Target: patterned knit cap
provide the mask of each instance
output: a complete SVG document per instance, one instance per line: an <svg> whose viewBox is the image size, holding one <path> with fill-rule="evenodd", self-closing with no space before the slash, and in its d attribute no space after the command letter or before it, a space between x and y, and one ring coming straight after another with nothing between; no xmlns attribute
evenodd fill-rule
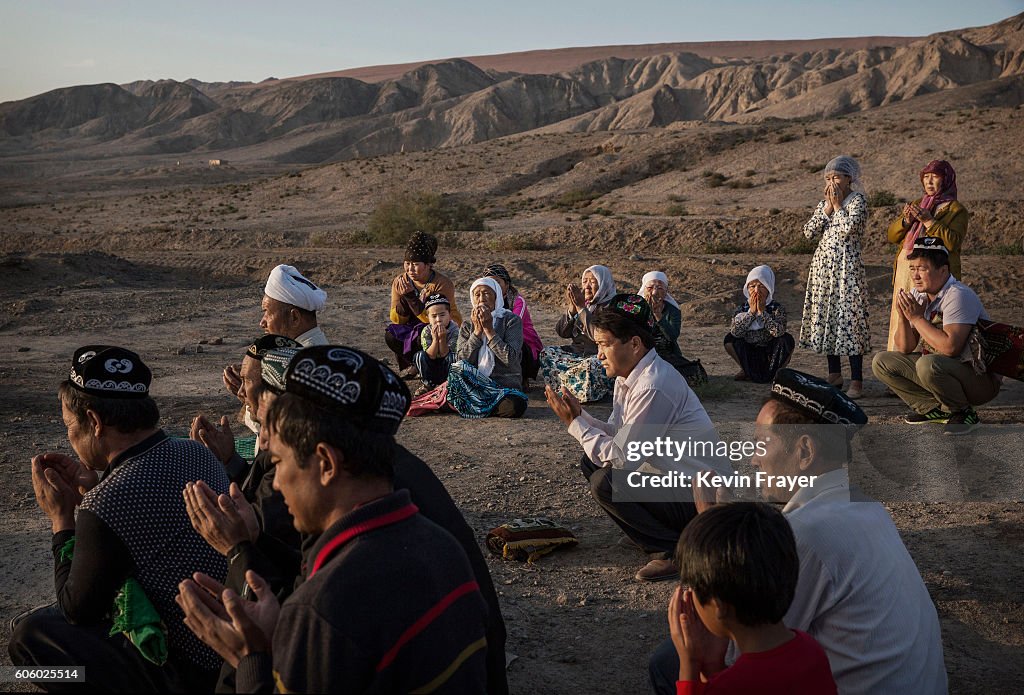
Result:
<svg viewBox="0 0 1024 695"><path fill-rule="evenodd" d="M264 386L273 393L280 395L284 393L286 389L285 374L290 363L295 354L302 348L296 343L295 347L286 347L267 350L261 359L261 374Z"/></svg>
<svg viewBox="0 0 1024 695"><path fill-rule="evenodd" d="M281 335L273 334L265 334L252 342L248 347L246 351L247 356L257 360L261 362L268 351L283 348L298 348L302 347L300 343L290 338Z"/></svg>
<svg viewBox="0 0 1024 695"><path fill-rule="evenodd" d="M450 306L450 300L442 293L434 293L427 297L424 303L424 311L428 308L435 305L441 305Z"/></svg>
<svg viewBox="0 0 1024 695"><path fill-rule="evenodd" d="M411 262L420 262L431 264L436 262L436 253L438 246L438 240L434 236L420 231L416 231L409 240L406 251L404 260Z"/></svg>
<svg viewBox="0 0 1024 695"><path fill-rule="evenodd" d="M411 401L410 393L404 382L392 371L370 355L350 347L328 345L303 348L292 357L285 374L285 392L305 398L326 410L342 416L363 428L392 435L396 433Z"/></svg>
<svg viewBox="0 0 1024 695"><path fill-rule="evenodd" d="M790 368L784 368L779 370L771 385L771 396L808 414L823 424L862 425L867 423L868 418L862 409L844 393L824 380Z"/></svg>
<svg viewBox="0 0 1024 695"><path fill-rule="evenodd" d="M602 310L610 311L630 320L639 328L652 334L656 326L653 313L649 304L643 297L637 294L616 294Z"/></svg>
<svg viewBox="0 0 1024 695"><path fill-rule="evenodd" d="M109 398L140 398L148 396L152 377L151 371L136 353L123 348L103 345L81 346L74 354L68 379L72 386L90 395Z"/></svg>

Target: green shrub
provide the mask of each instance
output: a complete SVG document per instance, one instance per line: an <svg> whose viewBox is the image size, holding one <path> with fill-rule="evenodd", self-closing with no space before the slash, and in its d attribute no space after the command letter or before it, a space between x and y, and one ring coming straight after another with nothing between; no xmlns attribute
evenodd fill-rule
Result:
<svg viewBox="0 0 1024 695"><path fill-rule="evenodd" d="M1010 244L1002 244L994 246L989 249L990 255L1009 256L1024 255L1024 241Z"/></svg>
<svg viewBox="0 0 1024 695"><path fill-rule="evenodd" d="M588 205L594 200L600 197L601 193L594 191L575 189L563 193L555 202L554 206L562 210L584 207Z"/></svg>
<svg viewBox="0 0 1024 695"><path fill-rule="evenodd" d="M381 202L370 216L365 241L387 245L401 245L406 243L413 232L418 230L430 233L459 230L485 230L483 218L473 206L459 201L450 196L430 193L420 193L408 195L395 195Z"/></svg>
<svg viewBox="0 0 1024 695"><path fill-rule="evenodd" d="M674 204L669 206L666 210L666 215L673 216L685 216L689 214L685 206L678 204Z"/></svg>
<svg viewBox="0 0 1024 695"><path fill-rule="evenodd" d="M782 253L789 255L805 255L814 253L819 243L815 240L806 238L801 236L795 243L781 249Z"/></svg>
<svg viewBox="0 0 1024 695"><path fill-rule="evenodd" d="M716 243L709 243L704 246L704 253L717 255L726 254L735 254L742 253L743 249L735 243L729 242L718 242Z"/></svg>
<svg viewBox="0 0 1024 695"><path fill-rule="evenodd" d="M895 194L887 190L879 190L873 192L868 199L869 206L874 207L885 207L898 204L899 200Z"/></svg>
<svg viewBox="0 0 1024 695"><path fill-rule="evenodd" d="M705 172L705 179L708 186L713 188L722 186L729 177L717 172L712 172L709 174Z"/></svg>

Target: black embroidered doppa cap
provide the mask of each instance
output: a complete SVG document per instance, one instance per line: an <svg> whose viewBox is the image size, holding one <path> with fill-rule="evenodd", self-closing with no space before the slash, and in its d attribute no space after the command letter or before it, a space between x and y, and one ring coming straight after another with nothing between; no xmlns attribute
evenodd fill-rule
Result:
<svg viewBox="0 0 1024 695"><path fill-rule="evenodd" d="M91 395L110 398L139 398L148 396L153 374L136 353L121 347L101 345L89 345L78 348L73 356L69 377L70 384L79 390Z"/></svg>
<svg viewBox="0 0 1024 695"><path fill-rule="evenodd" d="M327 345L308 347L300 350L292 358L285 374L285 390L289 393L308 399L325 409L346 416L361 426L374 431L392 434L396 433L411 401L410 393L404 382L390 369L366 353L346 346Z"/></svg>
<svg viewBox="0 0 1024 695"><path fill-rule="evenodd" d="M868 419L861 407L841 391L824 380L790 368L784 368L779 370L771 386L771 396L793 406L825 424L862 425L867 423Z"/></svg>

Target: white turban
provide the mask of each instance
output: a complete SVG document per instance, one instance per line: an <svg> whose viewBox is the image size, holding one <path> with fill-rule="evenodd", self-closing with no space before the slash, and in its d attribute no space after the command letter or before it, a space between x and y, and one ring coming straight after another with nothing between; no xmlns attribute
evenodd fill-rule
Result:
<svg viewBox="0 0 1024 695"><path fill-rule="evenodd" d="M265 294L272 299L309 311L315 312L323 309L325 305L327 296L326 292L304 277L295 267L287 265L279 265L272 270L265 287Z"/></svg>
<svg viewBox="0 0 1024 695"><path fill-rule="evenodd" d="M678 303L668 291L668 279L664 272L658 271L650 271L643 276L637 293L643 296L646 288L655 281L659 281L664 284L666 291L665 301L678 309L680 308Z"/></svg>

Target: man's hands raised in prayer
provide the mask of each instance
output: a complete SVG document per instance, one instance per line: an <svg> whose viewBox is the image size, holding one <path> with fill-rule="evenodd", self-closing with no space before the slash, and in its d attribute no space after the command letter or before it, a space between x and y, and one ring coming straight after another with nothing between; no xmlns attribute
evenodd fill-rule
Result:
<svg viewBox="0 0 1024 695"><path fill-rule="evenodd" d="M233 396L237 397L242 384L242 380L240 374L240 365L228 365L223 371L222 376L222 380L227 391Z"/></svg>
<svg viewBox="0 0 1024 695"><path fill-rule="evenodd" d="M227 417L223 416L220 421L220 428L214 425L203 415L199 415L191 422L190 438L206 446L221 462L226 464L235 453L234 435Z"/></svg>
<svg viewBox="0 0 1024 695"><path fill-rule="evenodd" d="M564 424L568 426L582 413L582 407L578 399L563 386L560 392L554 390L549 386L545 386L545 395L548 405Z"/></svg>
<svg viewBox="0 0 1024 695"><path fill-rule="evenodd" d="M179 593L175 599L185 615L184 623L198 638L209 646L236 670L240 660L249 654L270 652L273 634L280 611L280 604L263 578L250 570L246 574L246 580L256 596L256 601L247 601L205 574L197 573L179 584Z"/></svg>
<svg viewBox="0 0 1024 695"><path fill-rule="evenodd" d="M98 483L98 474L67 455L55 452L48 452L34 457L31 461L31 469L33 489L39 506L51 521L53 533L75 529L75 508L81 503L83 495Z"/></svg>
<svg viewBox="0 0 1024 695"><path fill-rule="evenodd" d="M243 541L256 541L260 531L255 511L242 494L237 484L232 483L229 489L230 495L218 495L203 481L186 484L183 493L187 514L194 529L216 550L223 555L227 556L232 548Z"/></svg>

